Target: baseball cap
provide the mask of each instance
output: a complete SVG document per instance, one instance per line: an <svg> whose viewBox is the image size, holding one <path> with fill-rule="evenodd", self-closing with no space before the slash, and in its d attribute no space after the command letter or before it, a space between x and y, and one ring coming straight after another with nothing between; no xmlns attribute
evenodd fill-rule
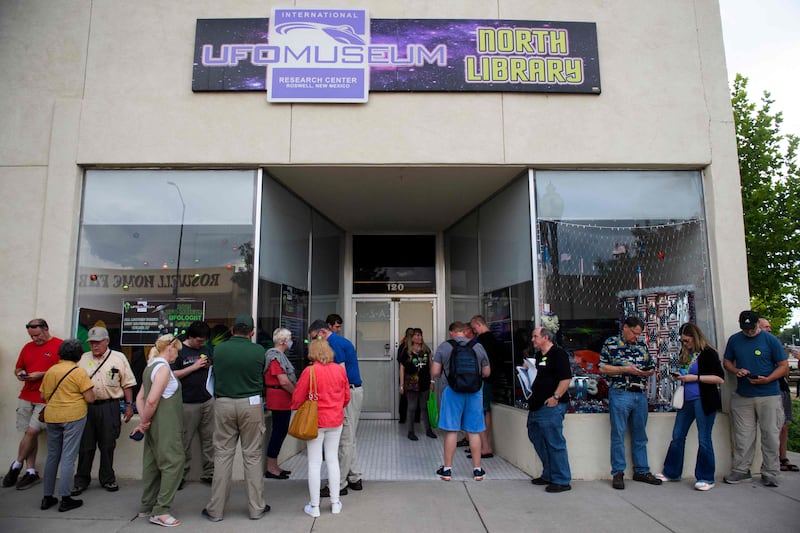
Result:
<svg viewBox="0 0 800 533"><path fill-rule="evenodd" d="M241 314L243 315L238 315L234 321L234 326L241 324L246 326L252 329L254 326L254 321L251 315L245 314Z"/></svg>
<svg viewBox="0 0 800 533"><path fill-rule="evenodd" d="M89 330L87 341L100 341L105 340L110 338L107 329L103 327L94 327Z"/></svg>
<svg viewBox="0 0 800 533"><path fill-rule="evenodd" d="M739 318L739 325L742 330L751 330L756 329L760 316L755 312L751 310L745 310L740 313Z"/></svg>

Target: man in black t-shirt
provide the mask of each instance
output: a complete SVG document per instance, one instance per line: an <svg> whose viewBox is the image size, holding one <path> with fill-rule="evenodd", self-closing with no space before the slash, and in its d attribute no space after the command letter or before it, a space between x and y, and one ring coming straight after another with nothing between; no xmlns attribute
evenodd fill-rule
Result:
<svg viewBox="0 0 800 533"><path fill-rule="evenodd" d="M556 493L570 490L571 473L568 460L566 441L563 435L563 420L569 404L568 388L572 377L568 354L562 349L554 344L555 334L547 328L535 328L532 334L532 342L538 351L537 364L537 374L532 387L532 393L529 399L529 412L527 424L529 439L533 445L543 465L542 475L531 482L536 485L546 485L546 491Z"/></svg>
<svg viewBox="0 0 800 533"><path fill-rule="evenodd" d="M183 405L183 442L185 454L184 475L178 490L183 488L191 466L191 452L192 442L196 433L199 435L202 457L201 481L211 485L214 471L214 450L213 441L214 419L214 400L205 388L212 359L211 353L206 343L210 334L210 328L205 322L197 321L190 324L177 358L171 366L175 375L181 382Z"/></svg>

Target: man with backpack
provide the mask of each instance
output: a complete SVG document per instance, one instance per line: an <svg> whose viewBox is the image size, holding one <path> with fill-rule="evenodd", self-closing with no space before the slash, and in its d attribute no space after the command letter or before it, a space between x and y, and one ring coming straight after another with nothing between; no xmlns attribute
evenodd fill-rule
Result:
<svg viewBox="0 0 800 533"><path fill-rule="evenodd" d="M443 390L442 394L439 421L439 428L445 431L444 446L444 464L436 472L442 480L448 481L452 480L452 466L458 438L458 431L463 430L467 432L473 463L473 480L482 481L486 473L481 467L481 448L480 433L485 430L482 396L482 379L490 376L490 364L486 351L475 339L469 341L464 334L468 326L461 322L455 321L447 328L451 338L439 346L435 352L431 369L431 374L434 379L441 379Z"/></svg>

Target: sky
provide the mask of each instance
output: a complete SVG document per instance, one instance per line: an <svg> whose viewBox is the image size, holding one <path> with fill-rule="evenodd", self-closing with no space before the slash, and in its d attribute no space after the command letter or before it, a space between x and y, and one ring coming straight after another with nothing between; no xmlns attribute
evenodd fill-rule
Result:
<svg viewBox="0 0 800 533"><path fill-rule="evenodd" d="M800 0L719 0L729 82L739 73L748 78L748 95L752 101L759 102L764 91L770 91L773 101L772 112L782 111L783 115L782 133L800 135L800 97L797 92L800 85L800 69L796 63L800 55ZM790 324L800 323L800 309L794 309Z"/></svg>
<svg viewBox="0 0 800 533"><path fill-rule="evenodd" d="M797 64L800 52L800 0L719 0L726 53L727 67L730 82L738 72L749 79L747 92L752 101L759 102L764 90L769 91L774 102L772 111L783 111L782 133L800 135L800 97L797 92L800 87L800 69Z"/></svg>

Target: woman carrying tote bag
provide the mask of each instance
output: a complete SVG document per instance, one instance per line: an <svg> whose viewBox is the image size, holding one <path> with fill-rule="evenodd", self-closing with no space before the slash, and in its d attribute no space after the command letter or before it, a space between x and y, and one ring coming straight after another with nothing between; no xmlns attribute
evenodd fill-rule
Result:
<svg viewBox="0 0 800 533"><path fill-rule="evenodd" d="M308 359L313 363L304 369L297 383L292 396L292 409L296 410L308 399L312 372L318 400L318 433L316 438L307 441L309 502L304 508L304 512L313 517L320 517L320 484L323 447L329 479L339 480L338 450L344 416L344 407L350 402L350 389L344 367L333 362L333 352L327 341L318 339L310 342ZM339 483L330 483L330 497L332 514L339 514L342 509L339 491Z"/></svg>

